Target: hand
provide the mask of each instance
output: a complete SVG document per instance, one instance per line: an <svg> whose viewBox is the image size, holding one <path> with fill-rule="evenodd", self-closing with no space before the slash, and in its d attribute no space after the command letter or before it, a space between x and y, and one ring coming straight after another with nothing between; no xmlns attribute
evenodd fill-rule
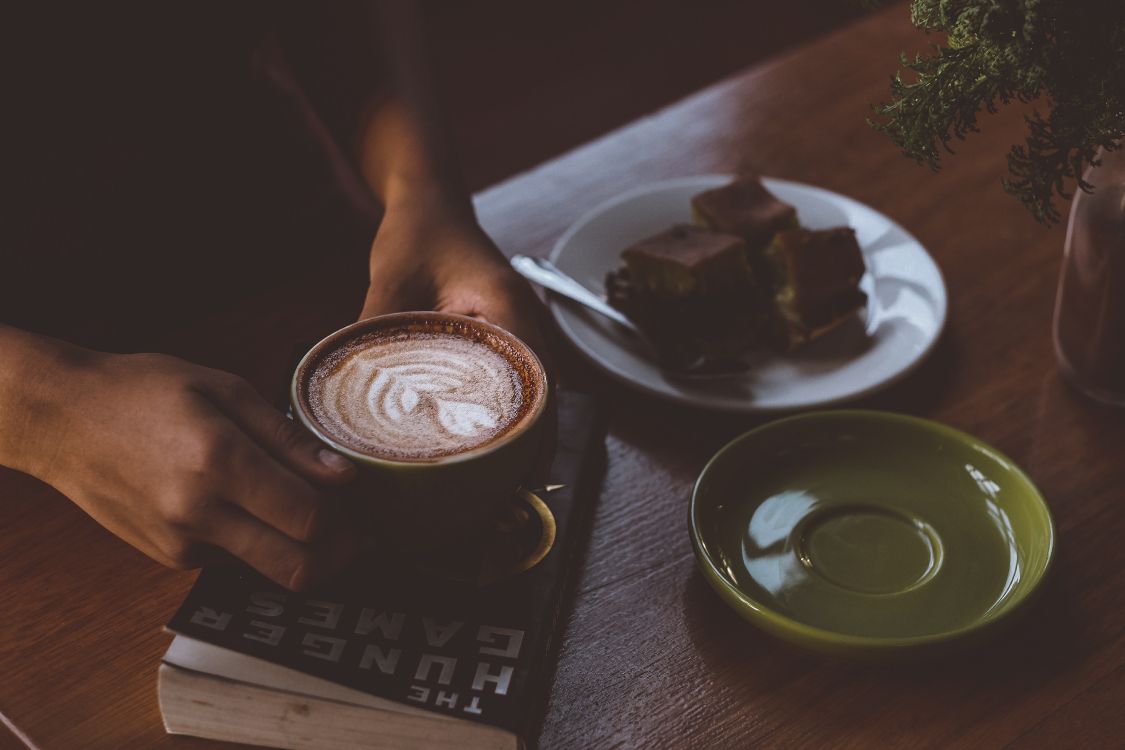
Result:
<svg viewBox="0 0 1125 750"><path fill-rule="evenodd" d="M527 283L515 273L493 242L472 219L436 208L424 211L388 210L373 243L370 265L371 280L360 319L397 311L416 310L434 310L476 317L506 329L533 348L546 365L548 361L542 305Z"/></svg>
<svg viewBox="0 0 1125 750"><path fill-rule="evenodd" d="M303 589L341 568L359 545L332 526L334 506L324 489L352 480L356 468L343 457L327 449L263 399L241 378L162 355L108 355L92 353L63 374L53 392L48 429L54 448L31 471L61 491L108 529L160 563L180 569L198 567L216 547L237 556L274 581L294 589Z"/></svg>
<svg viewBox="0 0 1125 750"><path fill-rule="evenodd" d="M461 214L433 206L422 212L388 210L379 229L371 251L371 281L360 319L397 311L416 310L435 310L477 317L506 329L525 342L537 353L551 380L551 362L545 332L550 330L545 320L545 309L526 281L513 270L504 256L475 221ZM549 481L549 472L554 453L557 416L555 400L551 397L545 417L547 438L532 470L529 487Z"/></svg>

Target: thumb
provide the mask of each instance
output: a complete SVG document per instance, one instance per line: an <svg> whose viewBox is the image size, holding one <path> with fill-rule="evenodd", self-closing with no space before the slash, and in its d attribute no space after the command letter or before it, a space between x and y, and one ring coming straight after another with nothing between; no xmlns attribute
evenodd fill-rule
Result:
<svg viewBox="0 0 1125 750"><path fill-rule="evenodd" d="M379 288L373 284L369 288L361 311L357 320L362 320L398 311L404 308L399 304L395 294Z"/></svg>
<svg viewBox="0 0 1125 750"><path fill-rule="evenodd" d="M232 376L232 382L215 394L220 408L240 429L281 463L309 481L324 484L341 484L355 477L356 467L341 454L329 448L301 426L278 411L246 381Z"/></svg>
<svg viewBox="0 0 1125 750"><path fill-rule="evenodd" d="M430 309L434 295L433 291L428 285L409 275L403 276L399 274L384 272L373 277L368 288L359 320L401 311Z"/></svg>

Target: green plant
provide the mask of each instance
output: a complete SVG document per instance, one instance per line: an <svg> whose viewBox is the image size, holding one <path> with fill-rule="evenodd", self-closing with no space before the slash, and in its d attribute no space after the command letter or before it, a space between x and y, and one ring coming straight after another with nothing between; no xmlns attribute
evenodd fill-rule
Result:
<svg viewBox="0 0 1125 750"><path fill-rule="evenodd" d="M892 77L890 102L876 105L872 126L888 135L908 156L937 170L943 149L952 154L951 142L977 130L978 115L1017 100L1045 105L1046 115L1038 107L1026 118L1028 129L1025 143L1013 145L1007 157L1009 174L1002 184L1042 222L1055 223L1060 217L1053 197L1070 198L1066 185L1073 180L1082 191L1091 189L1081 178L1086 165L1095 163L1099 145L1110 150L1125 134L1125 0L913 0L910 13L915 26L928 32L945 32L946 44L933 46L931 54L899 59L914 74L904 78L901 70Z"/></svg>

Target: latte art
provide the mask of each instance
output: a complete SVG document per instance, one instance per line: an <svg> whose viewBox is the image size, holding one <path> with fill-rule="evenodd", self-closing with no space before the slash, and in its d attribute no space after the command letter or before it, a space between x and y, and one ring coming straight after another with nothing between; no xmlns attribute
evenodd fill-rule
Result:
<svg viewBox="0 0 1125 750"><path fill-rule="evenodd" d="M519 372L506 357L485 344L462 336L437 332L415 332L407 336L376 339L347 346L322 363L311 376L309 401L316 418L335 438L361 452L393 458L415 460L454 455L482 446L504 432L523 411L524 389Z"/></svg>

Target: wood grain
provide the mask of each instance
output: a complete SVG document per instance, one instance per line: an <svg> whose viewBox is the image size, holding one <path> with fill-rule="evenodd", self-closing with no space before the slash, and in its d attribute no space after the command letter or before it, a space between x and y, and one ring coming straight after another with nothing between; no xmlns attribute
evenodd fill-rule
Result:
<svg viewBox="0 0 1125 750"><path fill-rule="evenodd" d="M550 158L699 89L725 75L785 50L798 40L811 39L862 13L861 3L844 0L710 0L701 8L697 0L570 0L565 3L529 3L524 0L490 0L486 3L430 3L432 33L439 42L433 45L437 76L443 86L449 121L469 184L476 190Z"/></svg>
<svg viewBox="0 0 1125 750"><path fill-rule="evenodd" d="M616 407L610 440L610 466L577 605L568 631L542 742L545 747L907 747L1094 746L1125 731L1122 706L1123 608L1119 594L1125 554L1116 540L1125 529L1116 507L1125 489L1125 416L1093 406L1072 394L1055 371L1049 329L1063 230L1038 227L999 187L1007 146L1020 137L1023 113L1013 109L991 119L937 175L912 165L864 123L870 104L884 98L896 51L918 49L924 41L908 29L901 11L891 10L724 83L480 195L478 205L486 226L506 250L544 254L570 222L602 200L647 180L717 171L751 170L829 187L865 201L904 224L931 250L943 270L951 296L950 327L931 359L905 382L860 404L931 417L981 436L1024 466L1046 495L1059 525L1061 550L1054 577L1028 619L985 648L939 665L874 671L799 654L746 626L714 596L695 569L686 529L686 507L694 478L715 449L756 421L676 410L609 385Z"/></svg>
<svg viewBox="0 0 1125 750"><path fill-rule="evenodd" d="M840 191L870 204L903 224L930 249L944 273L952 302L948 330L931 358L907 380L859 404L934 418L987 440L1024 467L1046 495L1059 529L1059 557L1051 579L1029 615L987 646L937 664L876 668L837 663L793 651L744 624L718 600L696 571L687 534L687 501L694 478L715 449L758 420L696 412L651 401L594 377L572 357L567 370L612 394L609 467L540 742L544 748L911 747L1107 747L1125 734L1125 544L1125 513L1125 415L1094 406L1073 394L1055 371L1049 329L1064 230L1040 228L999 186L1007 145L1021 137L1021 110L994 115L937 175L912 165L863 122L871 103L883 99L897 52L924 45L897 6L737 76L478 195L480 218L506 252L545 254L567 225L599 201L648 180L717 171L751 169ZM194 577L162 569L105 532L56 493L25 477L0 472L0 671L0 710L41 748L214 748L218 744L163 735L155 699L155 668L168 639L160 630ZM355 314L327 272L300 290L280 290L218 320L201 321L177 340L183 352L245 373L273 394L290 345ZM271 330L269 341L254 341L253 330Z"/></svg>

